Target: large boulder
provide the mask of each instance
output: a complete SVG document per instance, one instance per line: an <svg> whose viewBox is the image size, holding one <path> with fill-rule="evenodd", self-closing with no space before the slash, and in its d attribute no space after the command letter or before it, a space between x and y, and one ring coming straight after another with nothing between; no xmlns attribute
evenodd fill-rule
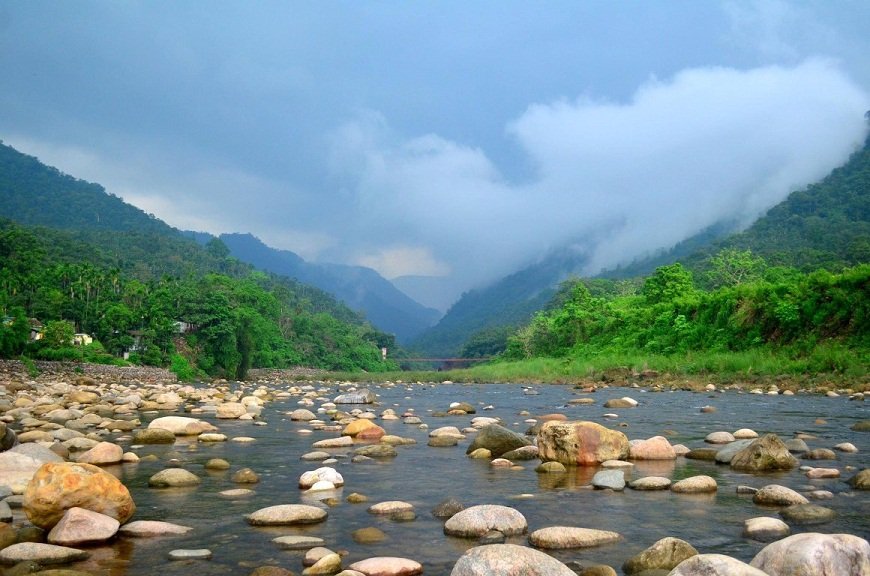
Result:
<svg viewBox="0 0 870 576"><path fill-rule="evenodd" d="M123 452L123 448L116 444L109 442L99 442L95 446L83 453L77 458L77 462L82 463L91 464L99 466L116 464L122 462Z"/></svg>
<svg viewBox="0 0 870 576"><path fill-rule="evenodd" d="M0 453L0 486L26 486L39 468L47 462L64 462L62 458L46 448L36 444L18 445L7 451Z"/></svg>
<svg viewBox="0 0 870 576"><path fill-rule="evenodd" d="M678 538L666 537L656 542L648 548L626 561L622 568L625 575L631 575L650 570L671 570L688 558L698 554L697 550L688 543Z"/></svg>
<svg viewBox="0 0 870 576"><path fill-rule="evenodd" d="M348 567L349 570L354 570L367 576L415 576L423 573L423 567L420 563L408 558L394 557L373 557L355 562Z"/></svg>
<svg viewBox="0 0 870 576"><path fill-rule="evenodd" d="M194 436L206 432L217 432L218 428L207 422L194 418L178 416L166 416L157 418L149 423L148 429L159 428L169 430L177 436Z"/></svg>
<svg viewBox="0 0 870 576"><path fill-rule="evenodd" d="M30 521L35 525L45 529L50 529L56 525L70 508L78 507L100 513L115 519L123 524L132 516L136 508L128 489L114 476L94 465L74 463L46 463L40 467L28 484L23 496L23 508Z"/></svg>
<svg viewBox="0 0 870 576"><path fill-rule="evenodd" d="M863 469L848 480L847 483L855 489L860 490L870 490L870 469Z"/></svg>
<svg viewBox="0 0 870 576"><path fill-rule="evenodd" d="M550 421L543 424L537 436L540 457L542 461L557 461L567 465L579 465L583 466L596 465L608 460L623 460L629 456L629 443L627 437L622 432L611 430L594 422L582 421Z"/></svg>
<svg viewBox="0 0 870 576"><path fill-rule="evenodd" d="M449 576L485 576L500 575L523 576L577 576L572 570L562 563L547 554L531 548L510 544L493 544L472 548L467 551L458 559Z"/></svg>
<svg viewBox="0 0 870 576"><path fill-rule="evenodd" d="M842 534L803 533L790 536L772 543L763 548L751 562L752 566L771 576L798 576L837 575L866 576L870 575L870 544L864 539L854 535Z"/></svg>
<svg viewBox="0 0 870 576"><path fill-rule="evenodd" d="M699 554L683 561L672 570L667 576L771 576L766 573L737 559L719 554Z"/></svg>
<svg viewBox="0 0 870 576"><path fill-rule="evenodd" d="M452 516L444 525L444 533L448 535L469 538L477 538L493 530L500 532L506 536L518 535L526 533L528 526L525 517L518 511L509 507L498 505L477 505L465 509Z"/></svg>
<svg viewBox="0 0 870 576"><path fill-rule="evenodd" d="M761 472L781 470L789 470L798 466L798 461L789 451L783 442L774 434L767 434L751 442L747 447L746 447L735 454L730 463L731 467L735 470L750 472Z"/></svg>
<svg viewBox="0 0 870 576"><path fill-rule="evenodd" d="M465 454L469 454L479 448L484 448L490 451L492 458L497 458L508 452L518 448L531 445L531 441L524 436L512 431L497 424L491 424L481 429L467 449Z"/></svg>

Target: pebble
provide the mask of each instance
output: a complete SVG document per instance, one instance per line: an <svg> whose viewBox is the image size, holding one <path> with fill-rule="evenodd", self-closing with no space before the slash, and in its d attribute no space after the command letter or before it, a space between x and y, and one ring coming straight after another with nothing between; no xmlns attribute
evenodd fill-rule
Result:
<svg viewBox="0 0 870 576"><path fill-rule="evenodd" d="M209 559L212 557L212 552L207 549L177 549L169 552L168 556L172 560L186 560Z"/></svg>

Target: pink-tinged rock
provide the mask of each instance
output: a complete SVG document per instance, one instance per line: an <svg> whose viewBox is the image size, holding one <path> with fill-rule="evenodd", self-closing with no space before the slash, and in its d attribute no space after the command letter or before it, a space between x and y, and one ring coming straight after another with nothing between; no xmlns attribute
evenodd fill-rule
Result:
<svg viewBox="0 0 870 576"><path fill-rule="evenodd" d="M104 514L124 523L132 516L136 508L128 489L114 476L93 465L76 463L46 463L38 470L26 487L23 497L23 508L30 521L35 525L45 529L50 529L59 522L67 510L74 507L83 508Z"/></svg>
<svg viewBox="0 0 870 576"><path fill-rule="evenodd" d="M582 421L569 422L557 421L550 421L543 424L537 435L539 456L542 461L558 461L565 465L577 465L584 466L597 465L608 460L623 460L629 456L629 443L627 437L621 432L609 429L594 422Z"/></svg>
<svg viewBox="0 0 870 576"><path fill-rule="evenodd" d="M811 479L835 478L839 478L841 474L839 470L834 468L812 468L806 472L806 476Z"/></svg>
<svg viewBox="0 0 870 576"><path fill-rule="evenodd" d="M368 441L372 441L381 439L386 433L384 429L379 426L375 425L362 430L354 437L359 440Z"/></svg>
<svg viewBox="0 0 870 576"><path fill-rule="evenodd" d="M121 462L123 458L123 451L122 447L116 444L108 442L101 442L89 450L83 453L77 458L77 462L82 463L90 464L98 466L116 464Z"/></svg>
<svg viewBox="0 0 870 576"><path fill-rule="evenodd" d="M575 572L562 563L547 554L532 548L510 544L492 544L469 549L458 559L449 576L489 576L500 575L523 576L576 576Z"/></svg>
<svg viewBox="0 0 870 576"><path fill-rule="evenodd" d="M67 510L59 522L52 528L47 537L47 541L51 544L74 547L84 545L100 543L110 539L118 532L120 524L117 520L106 515L81 508L74 507Z"/></svg>
<svg viewBox="0 0 870 576"><path fill-rule="evenodd" d="M193 529L191 527L160 521L140 520L127 523L119 529L121 535L132 537L151 537L177 535L182 535L187 533Z"/></svg>
<svg viewBox="0 0 870 576"><path fill-rule="evenodd" d="M415 576L423 573L423 566L419 563L411 559L396 557L373 557L353 563L348 568L357 571L368 576Z"/></svg>
<svg viewBox="0 0 870 576"><path fill-rule="evenodd" d="M645 440L637 441L630 445L630 459L639 460L672 460L676 458L676 453L674 449L666 438L662 436L656 436Z"/></svg>
<svg viewBox="0 0 870 576"><path fill-rule="evenodd" d="M803 533L790 536L769 544L757 554L750 564L770 576L792 576L839 575L862 576L870 575L870 544L864 539L853 535L841 534Z"/></svg>

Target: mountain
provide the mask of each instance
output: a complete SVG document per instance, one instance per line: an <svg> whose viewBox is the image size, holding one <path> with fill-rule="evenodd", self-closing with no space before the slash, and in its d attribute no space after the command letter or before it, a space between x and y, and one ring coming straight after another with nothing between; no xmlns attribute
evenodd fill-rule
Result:
<svg viewBox="0 0 870 576"><path fill-rule="evenodd" d="M400 343L408 342L427 328L435 324L440 316L439 311L423 306L406 295L372 269L363 267L334 264L319 264L307 262L296 254L290 251L271 248L251 234L224 234L219 237L229 249L232 256L267 271L294 278L304 283L313 285L334 295L352 309L362 312L371 323L380 329L394 334Z"/></svg>
<svg viewBox="0 0 870 576"><path fill-rule="evenodd" d="M789 195L786 200L771 209L744 231L736 232L734 223L723 222L681 242L671 249L619 268L601 273L600 277L617 279L649 275L656 267L679 261L695 272L696 279L702 280L710 256L725 248L748 249L771 264L810 270L821 267L834 270L870 261L870 136L861 150L856 151L846 164L834 170L821 181ZM559 283L583 267L582 254L572 255L569 249L553 253L542 261L509 276L488 287L466 293L447 313L438 324L422 334L410 346L424 354L451 356L458 353L465 342L478 331L493 327L522 324L547 305Z"/></svg>
<svg viewBox="0 0 870 576"><path fill-rule="evenodd" d="M544 308L554 295L559 284L581 268L586 259L586 255L570 247L554 252L542 260L506 277L487 287L467 292L452 306L437 325L427 330L411 344L412 348L430 356L449 357L457 355L465 342L474 334L492 328L506 326L519 326L527 322L535 312Z"/></svg>

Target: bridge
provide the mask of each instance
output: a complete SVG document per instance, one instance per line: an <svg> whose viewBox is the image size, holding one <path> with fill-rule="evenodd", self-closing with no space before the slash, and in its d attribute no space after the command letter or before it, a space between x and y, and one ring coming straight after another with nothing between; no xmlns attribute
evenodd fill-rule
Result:
<svg viewBox="0 0 870 576"><path fill-rule="evenodd" d="M450 367L460 365L468 365L476 363L483 362L490 360L493 356L484 356L486 357L464 358L394 358L392 359L400 364L407 363L423 363L436 364L442 367Z"/></svg>

